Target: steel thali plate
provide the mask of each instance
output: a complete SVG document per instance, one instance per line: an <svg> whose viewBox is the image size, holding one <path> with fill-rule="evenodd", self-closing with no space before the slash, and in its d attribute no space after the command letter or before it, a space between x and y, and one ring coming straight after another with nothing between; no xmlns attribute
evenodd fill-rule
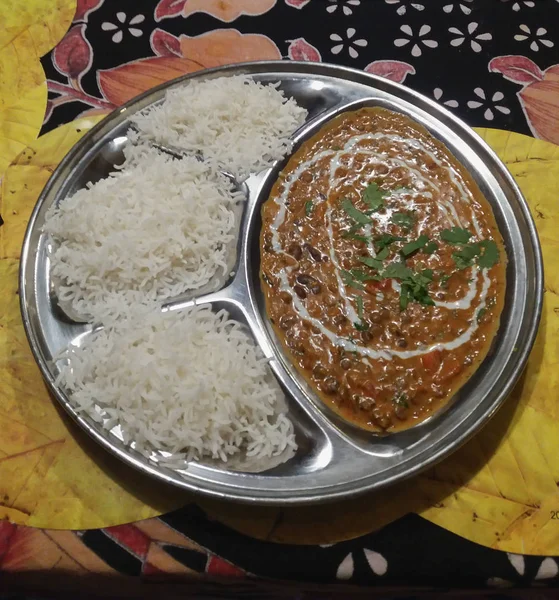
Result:
<svg viewBox="0 0 559 600"><path fill-rule="evenodd" d="M489 147L469 127L433 101L401 85L355 70L323 64L280 61L242 64L195 73L157 87L121 107L92 129L67 155L44 188L30 220L22 252L20 275L20 292L23 321L33 353L52 394L83 430L120 459L157 479L188 490L237 501L279 505L330 501L381 488L413 475L449 455L485 424L502 404L523 370L536 335L542 309L543 271L538 237L528 207L509 172ZM264 83L276 83L309 112L306 123L294 134L295 148L335 115L360 106L381 106L405 114L426 127L432 135L441 140L472 175L492 207L508 254L506 299L501 324L488 357L464 388L441 411L409 430L382 437L359 430L336 417L311 391L286 357L266 317L258 278L259 260L260 209L286 159L240 185L248 197L239 216L239 238L229 255L234 276L227 280L213 281L207 290L197 291L196 303L226 308L232 316L245 324L270 361L270 365L286 393L299 447L293 459L262 474L241 473L193 462L180 471L160 465L155 455L148 459L122 442L118 428L108 431L87 416L77 413L63 391L55 383L58 370L52 359L70 343L91 332L92 326L73 322L60 311L50 293L48 241L42 231L46 210L78 189L107 175L121 161L132 114L162 100L168 88L180 86L190 79L247 74ZM173 311L192 304L194 297L185 295L167 303L163 310Z"/></svg>

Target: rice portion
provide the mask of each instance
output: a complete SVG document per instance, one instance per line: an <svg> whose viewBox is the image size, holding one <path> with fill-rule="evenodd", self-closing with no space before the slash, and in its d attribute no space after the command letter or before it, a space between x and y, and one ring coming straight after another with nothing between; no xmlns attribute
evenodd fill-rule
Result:
<svg viewBox="0 0 559 600"><path fill-rule="evenodd" d="M240 467L257 462L261 471L277 457L284 461L291 457L296 447L292 423L285 414L287 407L282 393L259 349L236 321L230 320L225 309L216 313L207 305L176 313L152 312L139 322L131 318L88 336L80 347L70 346L63 356L68 364L61 369L58 381L69 393L70 400L76 407L97 421L108 419L104 424L108 429L119 423L126 443L134 442L136 449L148 456L154 451L166 451L172 454L165 462L174 464L183 460L216 459L222 463L236 457ZM95 403L102 409L102 416L95 410Z"/></svg>
<svg viewBox="0 0 559 600"><path fill-rule="evenodd" d="M201 81L194 79L179 88L169 90L162 104L150 108L131 118L139 132L139 139L144 139L191 153L200 153L205 161L216 169L223 169L240 178L245 178L252 172L259 172L287 154L293 146L289 136L305 121L308 112L291 99L287 99L275 84L264 85L247 76L233 76Z"/></svg>
<svg viewBox="0 0 559 600"><path fill-rule="evenodd" d="M204 286L212 280L219 284L214 276L228 273L231 266L231 244L235 235L235 205L244 198L241 193L232 193L229 180L194 158L177 159L142 145L126 147L126 161L118 171L67 198L57 206L50 207L43 230L52 236L51 273L60 304L86 320L98 320L105 323L127 313L131 306L150 305Z"/></svg>

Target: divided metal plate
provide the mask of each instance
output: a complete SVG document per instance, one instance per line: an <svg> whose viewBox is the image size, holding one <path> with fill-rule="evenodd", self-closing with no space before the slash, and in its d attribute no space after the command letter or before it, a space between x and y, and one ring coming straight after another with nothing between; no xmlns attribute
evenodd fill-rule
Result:
<svg viewBox="0 0 559 600"><path fill-rule="evenodd" d="M23 322L35 357L53 395L80 426L107 449L131 465L160 480L193 491L239 501L274 504L297 504L334 500L385 486L416 473L451 453L486 423L500 406L521 373L535 338L542 308L543 278L541 254L534 224L518 187L500 160L473 131L438 104L398 84L356 70L328 65L285 61L253 63L200 72L157 87L120 108L95 127L67 155L45 187L30 220L22 252L20 278L20 291ZM506 303L497 337L489 355L472 379L444 410L410 430L381 437L358 430L339 419L318 400L286 358L266 317L258 278L259 258L260 209L286 159L272 168L250 178L241 186L247 196L239 222L239 240L230 254L233 278L212 283L213 293L198 293L195 303L227 308L232 317L244 322L270 361L270 366L286 392L291 417L295 424L299 449L293 460L260 474L241 473L192 462L181 472L159 465L155 455L149 460L122 442L118 428L108 431L86 416L76 413L64 392L55 385L58 369L51 359L68 344L91 332L91 326L72 322L58 308L50 295L48 241L41 231L47 209L87 183L105 176L123 160L122 152L131 114L163 99L167 88L179 86L191 78L205 78L246 73L265 83L279 83L282 90L310 112L306 123L295 135L295 148L335 114L361 106L380 106L404 113L427 128L434 136L441 140L471 173L492 206L507 249L508 259ZM185 295L167 303L163 310L174 311L194 303L192 295Z"/></svg>

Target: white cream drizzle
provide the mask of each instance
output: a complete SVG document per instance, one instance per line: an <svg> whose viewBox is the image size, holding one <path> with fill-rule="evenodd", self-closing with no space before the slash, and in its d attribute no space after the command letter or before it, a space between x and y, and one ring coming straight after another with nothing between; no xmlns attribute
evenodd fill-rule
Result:
<svg viewBox="0 0 559 600"><path fill-rule="evenodd" d="M284 189L275 201L279 209L271 226L272 236L272 246L275 252L286 254L279 241L279 228L284 222L287 209L286 201L292 186L304 172L324 158L331 157L329 168L329 188L327 198L336 182L335 173L341 165L340 158L362 140L388 139L423 151L440 167L447 171L451 181L460 193L461 198L466 204L471 205L470 196L449 167L444 165L419 141L392 134L376 133L355 136L348 140L341 151L325 150L299 165L283 183ZM294 308L301 318L311 323L336 346L361 354L365 362L367 358L390 360L393 356L405 359L427 354L435 350L453 350L470 340L478 325L475 316L467 330L452 341L430 345L422 345L414 350L403 351L386 348L373 349L359 345L348 339L341 337L329 329L318 319L311 316L301 300L294 292L289 282L288 276L294 268L289 265L285 270L279 273L280 290L288 293L291 297ZM486 298L490 285L490 280L485 271L473 266L471 280L467 293L460 299L450 302L435 301L436 306L453 310L466 310L470 308L478 290L478 279L481 274L482 283L479 299L479 311L486 306ZM341 268L336 255L331 215L332 209L328 204L325 213L326 226L329 242L329 254L335 271L339 292L343 302L345 316L352 322L358 321L359 318L351 302L340 274ZM409 170L421 185L441 191L439 187L403 161L361 147L358 152L372 156L384 164L395 164ZM449 224L460 227L461 223L453 203L441 198L437 206ZM433 197L430 192L421 190L395 191L391 196L403 199L405 208L409 210L414 206L413 197L419 194L425 197ZM472 224L479 238L482 234L479 224L473 210L471 210ZM392 280L393 291L400 292L400 285L396 280ZM372 257L376 256L373 245L368 243L368 252ZM368 238L371 234L371 225L365 225L364 229ZM412 196L410 200L401 198L408 194Z"/></svg>

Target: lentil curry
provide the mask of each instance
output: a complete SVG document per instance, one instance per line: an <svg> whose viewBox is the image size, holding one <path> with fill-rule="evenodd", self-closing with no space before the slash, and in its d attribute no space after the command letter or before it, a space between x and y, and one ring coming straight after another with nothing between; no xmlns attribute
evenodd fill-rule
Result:
<svg viewBox="0 0 559 600"><path fill-rule="evenodd" d="M487 353L498 326L505 289L505 252L492 210L470 175L443 144L406 116L379 108L365 108L335 117L296 152L278 178L262 210L261 255L261 281L268 315L278 336L292 361L325 403L350 422L373 431L381 432L409 428L443 405L470 378Z"/></svg>

